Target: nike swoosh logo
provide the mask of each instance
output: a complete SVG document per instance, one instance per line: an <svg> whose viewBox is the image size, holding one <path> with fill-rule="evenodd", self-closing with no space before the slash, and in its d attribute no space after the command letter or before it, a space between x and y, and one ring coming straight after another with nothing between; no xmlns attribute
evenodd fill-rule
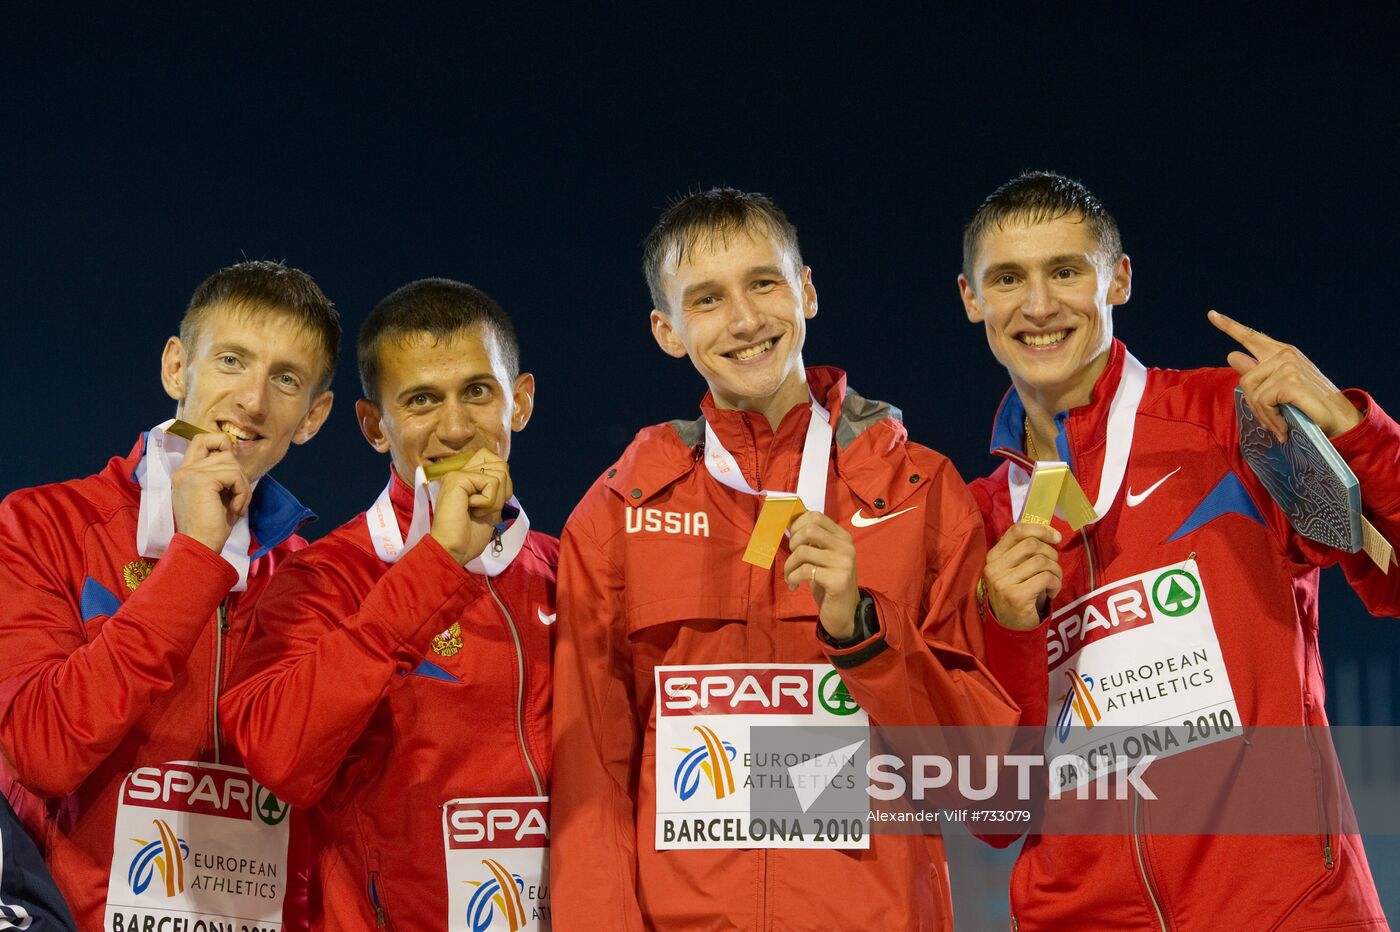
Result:
<svg viewBox="0 0 1400 932"><path fill-rule="evenodd" d="M1129 488L1126 494L1126 502L1129 507L1135 507L1141 504L1145 500L1158 488L1182 468L1178 467L1164 476L1155 483L1142 492L1136 494Z"/></svg>
<svg viewBox="0 0 1400 932"><path fill-rule="evenodd" d="M537 614L541 623L547 626L551 625L556 621L557 613L545 614L541 608L537 608Z"/></svg>
<svg viewBox="0 0 1400 932"><path fill-rule="evenodd" d="M868 517L863 515L862 510L858 510L851 518L851 526L858 528L869 527L896 517L910 511L914 510L919 506L913 506L900 511L878 517Z"/></svg>

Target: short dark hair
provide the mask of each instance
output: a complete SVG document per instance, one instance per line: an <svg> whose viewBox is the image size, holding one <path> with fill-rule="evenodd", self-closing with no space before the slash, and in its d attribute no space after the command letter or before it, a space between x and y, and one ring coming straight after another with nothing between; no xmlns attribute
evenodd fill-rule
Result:
<svg viewBox="0 0 1400 932"><path fill-rule="evenodd" d="M976 254L983 237L992 226L1003 227L1008 221L1017 220L1032 223L1050 222L1064 217L1077 215L1087 222L1099 245L1109 261L1116 262L1123 252L1117 223L1100 201L1078 181L1048 171L1027 171L1001 185L983 202L965 228L963 234L963 273L971 283Z"/></svg>
<svg viewBox="0 0 1400 932"><path fill-rule="evenodd" d="M340 317L335 307L309 274L278 261L250 260L227 267L206 278L194 291L179 327L179 338L189 349L195 345L204 319L210 309L222 305L253 313L270 312L286 314L317 337L323 352L324 369L318 382L318 393L329 387L337 364L342 335Z"/></svg>
<svg viewBox="0 0 1400 932"><path fill-rule="evenodd" d="M357 342L358 367L364 397L378 405L381 369L380 350L386 340L401 339L412 334L423 333L441 339L476 326L483 326L496 335L512 383L519 374L519 345L514 327L509 317L493 299L473 286L445 278L427 278L404 285L381 300L373 309L359 331Z"/></svg>
<svg viewBox="0 0 1400 932"><path fill-rule="evenodd" d="M770 198L762 194L744 192L731 188L717 187L687 195L668 206L644 241L642 267L655 308L668 312L661 283L663 267L667 262L680 263L687 252L700 243L726 242L729 235L739 232L763 231L782 245L800 270L803 265L796 229L783 212Z"/></svg>

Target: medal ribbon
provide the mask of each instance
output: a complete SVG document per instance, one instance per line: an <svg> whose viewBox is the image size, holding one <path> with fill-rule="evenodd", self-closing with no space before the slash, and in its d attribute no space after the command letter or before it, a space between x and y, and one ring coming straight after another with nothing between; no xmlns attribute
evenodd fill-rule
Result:
<svg viewBox="0 0 1400 932"><path fill-rule="evenodd" d="M1124 478L1133 440L1136 416L1146 385L1146 369L1132 354L1125 351L1123 371L1110 406L1105 457L1097 499L1094 504L1095 522L1106 515L1116 500ZM1022 513L1032 474L1013 458L1008 471L1008 485L1011 501L1011 515Z"/></svg>
<svg viewBox="0 0 1400 932"><path fill-rule="evenodd" d="M386 563L394 563L429 532L440 483L427 480L423 468L419 465L414 476L414 506L406 539L401 533L391 500L393 476L373 505L365 514L366 522L376 554ZM518 511L517 517L500 535L498 541L488 545L481 555L467 562L464 568L469 572L490 577L498 576L507 569L523 548L529 528L528 517L516 498L512 497L507 504Z"/></svg>
<svg viewBox="0 0 1400 932"><path fill-rule="evenodd" d="M796 494L808 511L824 512L829 455L833 434L829 413L812 396L811 403L811 415L804 443ZM707 420L705 427L706 434L705 465L711 476L723 485L745 494L768 496L793 496L793 492L764 489L756 490L746 480L735 458L723 445Z"/></svg>
<svg viewBox="0 0 1400 932"><path fill-rule="evenodd" d="M147 434L146 450L135 474L141 490L137 530L137 547L140 557L157 560L166 553L175 532L170 474L181 465L188 446L187 440L166 432L174 419L170 419L150 429ZM246 591L251 539L248 517L246 513L234 524L220 555L238 572L238 580L231 591Z"/></svg>

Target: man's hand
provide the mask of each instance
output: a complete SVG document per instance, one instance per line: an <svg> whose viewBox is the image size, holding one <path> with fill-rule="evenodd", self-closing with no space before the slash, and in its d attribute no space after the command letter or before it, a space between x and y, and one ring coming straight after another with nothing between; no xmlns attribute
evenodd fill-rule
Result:
<svg viewBox="0 0 1400 932"><path fill-rule="evenodd" d="M1058 595L1062 585L1062 572L1054 545L1062 539L1060 533L1050 526L1028 523L1019 523L1012 526L988 553L984 576L988 605L999 623L1014 630L1031 630L1039 625L1051 599Z"/></svg>
<svg viewBox="0 0 1400 932"><path fill-rule="evenodd" d="M790 528L789 546L791 553L784 566L785 579L790 589L795 591L803 582L808 583L819 608L819 619L828 636L837 641L849 640L855 630L855 614L860 598L856 577L856 557L854 544L850 534L825 515L818 512L806 512L794 521Z"/></svg>
<svg viewBox="0 0 1400 932"><path fill-rule="evenodd" d="M442 477L430 533L459 564L465 564L480 555L495 535L495 526L501 522L503 507L514 492L507 463L493 452L481 448L475 452L466 465Z"/></svg>
<svg viewBox="0 0 1400 932"><path fill-rule="evenodd" d="M1208 316L1212 324L1242 345L1248 352L1232 351L1227 358L1229 363L1241 376L1240 383L1250 407L1262 423L1282 442L1287 439L1287 424L1276 407L1283 403L1291 403L1301 410L1318 425L1330 440L1360 423L1362 415L1340 391L1296 347L1279 342L1212 309Z"/></svg>
<svg viewBox="0 0 1400 932"><path fill-rule="evenodd" d="M171 473L172 508L176 530L199 541L217 553L221 552L233 527L246 512L251 499L251 487L233 452L232 441L222 433L208 432L197 435L190 441L181 465Z"/></svg>

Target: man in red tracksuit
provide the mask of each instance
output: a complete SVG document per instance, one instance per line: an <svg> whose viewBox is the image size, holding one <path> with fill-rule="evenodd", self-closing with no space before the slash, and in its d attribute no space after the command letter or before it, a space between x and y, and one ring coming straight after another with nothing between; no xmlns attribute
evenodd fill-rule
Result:
<svg viewBox="0 0 1400 932"><path fill-rule="evenodd" d="M441 278L407 284L379 302L360 331L357 351L365 399L356 404L363 434L375 449L392 457L389 483L370 508L291 560L260 602L255 621L258 637L222 704L223 721L254 775L296 806L310 807L321 897L311 916L314 930L428 929L539 928L548 918L547 849L550 674L557 541L529 529L527 516L512 497L507 461L512 432L524 429L533 409L534 378L519 370L517 341L510 320L491 299L473 287ZM430 483L424 469L449 459L446 476Z"/></svg>
<svg viewBox="0 0 1400 932"><path fill-rule="evenodd" d="M1014 382L994 421L993 448L1008 461L972 486L992 543L985 574L985 609L999 619L1026 626L1043 618L1050 677L1037 708L1025 708L1026 724L1046 724L1046 752L1058 755L1080 740L1101 746L1147 725L1191 723L1181 734L1210 733L1212 744L1163 748L1152 768L1157 785L1190 787L1191 805L1233 817L1281 787L1295 789L1321 813L1316 834L1180 834L1170 833L1168 799L1130 798L1123 834L1030 836L1016 864L1010 894L1014 927L1034 930L1101 928L1132 930L1386 928L1359 837L1330 822L1328 781L1308 767L1269 768L1262 732L1247 740L1240 729L1251 726L1327 726L1318 644L1318 568L1339 563L1359 596L1377 615L1400 615L1400 571L1386 574L1365 555L1332 550L1299 535L1242 458L1234 400L1237 385L1260 420L1280 438L1287 432L1276 405L1292 402L1319 425L1359 479L1365 514L1391 541L1400 540L1400 429L1364 391L1339 391L1299 352L1212 311L1211 321L1245 348L1229 354L1230 368L1177 371L1144 368L1112 334L1112 309L1129 298L1132 271L1111 216L1082 185L1051 173L1027 173L989 196L966 230L960 290L970 320L984 325L990 347ZM1067 461L1099 517L1076 534L1057 517L1051 527L1015 523L1026 497L1028 466L1035 460Z"/></svg>
<svg viewBox="0 0 1400 932"><path fill-rule="evenodd" d="M789 723L794 729L835 721L884 724L1010 725L1018 711L980 660L989 648L1044 669L1037 639L983 629L972 598L985 546L980 520L955 470L942 455L908 441L896 410L853 393L839 369L803 367L801 349L818 301L791 225L770 199L720 188L685 198L667 211L647 241L645 265L653 297L652 330L665 353L689 358L709 386L698 419L645 428L588 492L564 530L560 569L560 641L556 667L553 875L556 929L951 929L946 867L940 836L873 836L865 846L844 835L828 841L809 831L794 847L780 847L742 835L747 818L713 818L745 778L734 775L751 723ZM778 550L771 569L741 560L761 512L795 488L807 510L772 540ZM779 679L796 687L790 702L777 690Z"/></svg>
<svg viewBox="0 0 1400 932"><path fill-rule="evenodd" d="M245 262L214 274L196 289L179 330L165 345L161 368L163 387L177 402L176 417L206 431L187 442L158 424L95 476L14 492L0 508L0 656L6 657L6 678L0 686L0 746L7 761L4 791L16 803L82 929L134 928L149 921L214 920L293 928L304 924L305 883L297 890L296 820L276 798L252 782L221 735L214 709L229 670L248 640L250 606L289 554L305 545L294 531L312 516L267 474L292 445L314 436L331 408L330 382L340 342L339 315L309 275L273 262ZM209 859L234 847L260 871L256 879Z"/></svg>

